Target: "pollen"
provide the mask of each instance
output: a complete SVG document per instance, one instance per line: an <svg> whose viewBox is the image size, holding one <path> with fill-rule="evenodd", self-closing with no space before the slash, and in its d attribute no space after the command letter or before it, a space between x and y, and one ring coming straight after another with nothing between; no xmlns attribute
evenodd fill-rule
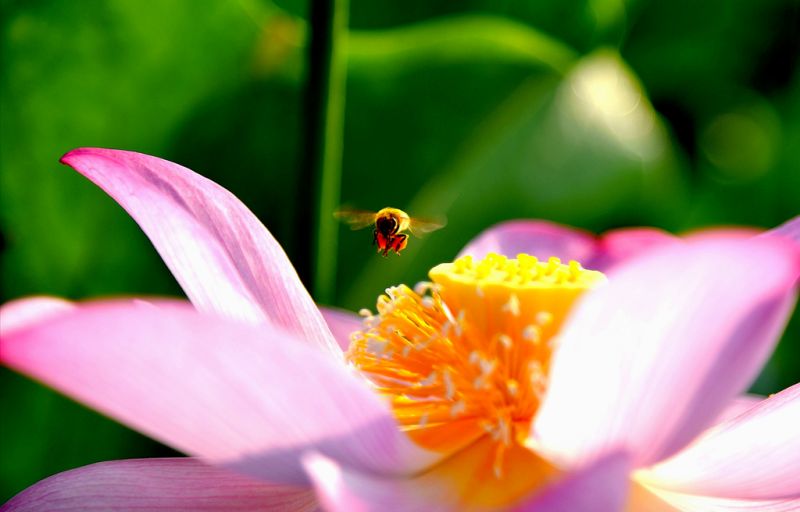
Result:
<svg viewBox="0 0 800 512"><path fill-rule="evenodd" d="M556 336L568 312L580 295L606 281L601 272L584 269L577 261L562 263L557 257L543 261L526 254L519 254L514 260L498 254L490 254L480 261L468 256L434 267L429 274L432 282L419 283L412 289L403 285L390 288L377 301L377 316L365 310L363 330L354 333L346 359L391 403L397 422L420 446L447 453L487 435L495 443L494 474L501 479L503 474L503 456L512 443L522 442L547 390L550 361Z"/></svg>

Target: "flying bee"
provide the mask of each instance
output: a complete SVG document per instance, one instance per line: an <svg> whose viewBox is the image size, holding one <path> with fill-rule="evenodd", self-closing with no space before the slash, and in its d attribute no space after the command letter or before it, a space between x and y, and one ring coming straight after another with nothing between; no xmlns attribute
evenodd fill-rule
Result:
<svg viewBox="0 0 800 512"><path fill-rule="evenodd" d="M387 207L375 212L343 208L335 212L334 216L344 221L354 230L360 229L373 225L373 245L377 245L377 252L386 257L390 250L398 254L405 248L408 242L408 235L403 232L408 231L417 236L436 230L444 226L444 222L410 217L406 212L395 208Z"/></svg>

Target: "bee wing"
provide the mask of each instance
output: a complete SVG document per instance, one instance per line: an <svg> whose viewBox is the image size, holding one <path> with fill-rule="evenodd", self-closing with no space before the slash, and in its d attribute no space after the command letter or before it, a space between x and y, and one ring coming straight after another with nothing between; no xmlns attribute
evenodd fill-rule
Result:
<svg viewBox="0 0 800 512"><path fill-rule="evenodd" d="M349 208L342 208L334 212L334 217L341 220L349 225L352 230L362 229L375 223L375 212L373 212L362 210L357 210Z"/></svg>
<svg viewBox="0 0 800 512"><path fill-rule="evenodd" d="M410 218L409 231L416 236L419 237L430 232L440 229L446 225L446 220L443 218L432 219L424 218Z"/></svg>

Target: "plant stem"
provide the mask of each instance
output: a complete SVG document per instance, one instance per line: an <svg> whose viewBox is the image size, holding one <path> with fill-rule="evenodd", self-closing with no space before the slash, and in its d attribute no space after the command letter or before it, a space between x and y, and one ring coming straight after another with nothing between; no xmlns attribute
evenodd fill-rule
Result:
<svg viewBox="0 0 800 512"><path fill-rule="evenodd" d="M299 266L306 276L311 275L312 289L316 302L331 303L334 295L338 238L338 226L332 216L340 201L341 168L344 116L346 67L347 19L348 9L347 0L312 0L310 6L310 22L309 69L306 102L306 161L299 181L300 197L307 197L310 190L314 193L313 205L301 205L300 225L309 233L305 246L299 251L306 260Z"/></svg>

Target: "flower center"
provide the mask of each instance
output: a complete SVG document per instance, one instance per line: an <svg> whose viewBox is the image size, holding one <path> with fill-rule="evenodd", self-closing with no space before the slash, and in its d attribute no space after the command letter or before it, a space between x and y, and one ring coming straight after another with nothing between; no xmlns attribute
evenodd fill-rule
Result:
<svg viewBox="0 0 800 512"><path fill-rule="evenodd" d="M347 358L391 403L398 422L414 441L426 448L452 452L487 434L495 443L494 472L501 477L505 451L515 442L522 443L546 390L551 356L558 331L575 300L585 291L605 281L603 273L583 269L575 260L563 265L557 257L542 262L524 253L513 260L494 253L479 262L468 256L432 268L429 275L433 282L420 283L413 290L404 285L390 288L377 301L377 316L364 309L365 329L354 333Z"/></svg>

